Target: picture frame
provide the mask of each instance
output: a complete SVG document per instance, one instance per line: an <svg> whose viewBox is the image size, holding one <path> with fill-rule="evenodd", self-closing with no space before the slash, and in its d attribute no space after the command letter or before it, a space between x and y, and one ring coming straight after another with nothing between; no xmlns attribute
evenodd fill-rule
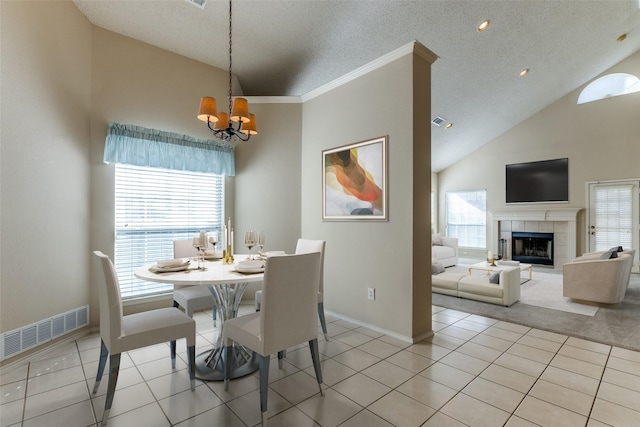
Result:
<svg viewBox="0 0 640 427"><path fill-rule="evenodd" d="M388 221L387 196L387 135L322 151L322 221Z"/></svg>

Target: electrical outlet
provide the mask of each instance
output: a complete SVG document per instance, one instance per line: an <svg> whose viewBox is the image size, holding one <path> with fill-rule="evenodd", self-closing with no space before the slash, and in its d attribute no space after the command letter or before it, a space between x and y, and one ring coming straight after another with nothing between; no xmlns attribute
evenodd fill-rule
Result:
<svg viewBox="0 0 640 427"><path fill-rule="evenodd" d="M375 300L375 288L368 288L368 300L372 300L371 301Z"/></svg>

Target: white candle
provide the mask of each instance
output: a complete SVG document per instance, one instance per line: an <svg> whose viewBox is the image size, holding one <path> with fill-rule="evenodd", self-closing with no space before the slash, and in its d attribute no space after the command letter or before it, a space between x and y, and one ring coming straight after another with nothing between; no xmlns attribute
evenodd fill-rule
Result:
<svg viewBox="0 0 640 427"><path fill-rule="evenodd" d="M234 244L234 233L232 228L231 230L230 236L231 254L235 253L234 252L234 248L233 250Z"/></svg>
<svg viewBox="0 0 640 427"><path fill-rule="evenodd" d="M492 251L488 251L488 259L493 259L493 255Z"/></svg>

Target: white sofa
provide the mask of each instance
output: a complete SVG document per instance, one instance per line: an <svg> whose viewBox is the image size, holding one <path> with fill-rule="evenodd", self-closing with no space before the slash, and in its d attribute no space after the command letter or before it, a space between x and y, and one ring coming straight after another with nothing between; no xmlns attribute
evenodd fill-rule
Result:
<svg viewBox="0 0 640 427"><path fill-rule="evenodd" d="M470 275L455 273L443 273L432 276L432 291L438 293L491 303L505 306L509 306L518 301L520 297L520 267L507 267L499 272L499 284L490 283L488 275Z"/></svg>
<svg viewBox="0 0 640 427"><path fill-rule="evenodd" d="M457 265L458 261L458 239L451 237L440 237L439 239L442 245L434 244L433 243L438 240L434 239L432 240L432 253L433 263L437 262L446 267Z"/></svg>

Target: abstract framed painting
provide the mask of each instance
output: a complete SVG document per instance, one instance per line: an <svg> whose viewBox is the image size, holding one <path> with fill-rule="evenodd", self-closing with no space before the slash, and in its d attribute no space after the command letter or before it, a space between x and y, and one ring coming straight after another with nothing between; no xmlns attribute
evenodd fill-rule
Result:
<svg viewBox="0 0 640 427"><path fill-rule="evenodd" d="M387 221L387 135L373 139L322 151L323 173L322 185L323 209L323 221L347 221L351 220L378 221Z"/></svg>

